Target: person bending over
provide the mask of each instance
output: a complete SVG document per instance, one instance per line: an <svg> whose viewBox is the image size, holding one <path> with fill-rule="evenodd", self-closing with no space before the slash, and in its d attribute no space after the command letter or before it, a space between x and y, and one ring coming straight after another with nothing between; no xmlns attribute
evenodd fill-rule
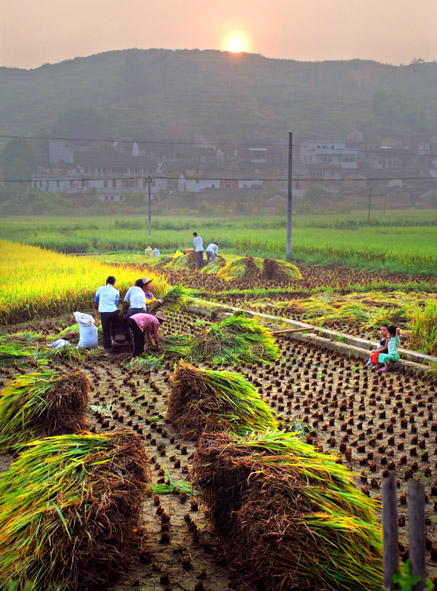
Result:
<svg viewBox="0 0 437 591"><path fill-rule="evenodd" d="M133 334L134 345L133 352L133 359L144 352L145 336L147 337L150 347L160 351L159 327L167 319L163 311L158 311L155 316L144 313L139 313L129 317L127 323Z"/></svg>
<svg viewBox="0 0 437 591"><path fill-rule="evenodd" d="M211 261L211 262L215 263L218 255L218 246L215 242L211 242L213 243L209 244L206 250L207 264Z"/></svg>

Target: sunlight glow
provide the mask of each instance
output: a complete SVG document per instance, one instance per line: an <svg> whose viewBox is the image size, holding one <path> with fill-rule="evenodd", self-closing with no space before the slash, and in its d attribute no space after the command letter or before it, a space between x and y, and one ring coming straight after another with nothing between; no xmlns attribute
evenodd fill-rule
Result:
<svg viewBox="0 0 437 591"><path fill-rule="evenodd" d="M224 41L224 50L233 53L239 53L247 51L248 47L248 43L246 35L239 33L235 32L227 35Z"/></svg>

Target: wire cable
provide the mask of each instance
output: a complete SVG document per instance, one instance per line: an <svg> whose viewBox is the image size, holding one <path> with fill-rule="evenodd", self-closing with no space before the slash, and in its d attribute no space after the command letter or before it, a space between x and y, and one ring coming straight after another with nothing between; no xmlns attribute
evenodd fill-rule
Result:
<svg viewBox="0 0 437 591"><path fill-rule="evenodd" d="M251 142L212 142L185 140L172 140L168 139L158 140L130 139L90 138L55 137L41 136L24 136L0 134L0 138L11 140L14 139L56 141L75 142L104 143L134 143L150 145L176 145L199 146L218 148L222 146L229 146L233 147L242 146L246 146L255 148L276 147L288 148L290 144L279 142L259 142L259 140ZM406 151L401 148L382 147L371 149L349 148L319 148L337 152L354 151L361 153L379 153L393 156L410 155L425 157L436 157L437 153L432 153L422 154L418 152ZM291 145L295 148L308 147L306 142ZM395 153L388 154L391 149ZM312 143L314 140L307 140Z"/></svg>

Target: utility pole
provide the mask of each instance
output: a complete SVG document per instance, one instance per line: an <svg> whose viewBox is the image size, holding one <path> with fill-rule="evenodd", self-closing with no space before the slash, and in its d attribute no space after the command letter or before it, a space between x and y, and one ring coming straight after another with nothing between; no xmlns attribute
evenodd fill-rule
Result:
<svg viewBox="0 0 437 591"><path fill-rule="evenodd" d="M371 205L372 191L372 187L370 187L369 190L369 195L368 212L368 222L370 219Z"/></svg>
<svg viewBox="0 0 437 591"><path fill-rule="evenodd" d="M152 179L149 175L146 179L146 180L148 187L148 234L150 237L151 233L151 187Z"/></svg>
<svg viewBox="0 0 437 591"><path fill-rule="evenodd" d="M292 132L289 132L288 160L288 197L287 220L287 256L291 255L292 251Z"/></svg>

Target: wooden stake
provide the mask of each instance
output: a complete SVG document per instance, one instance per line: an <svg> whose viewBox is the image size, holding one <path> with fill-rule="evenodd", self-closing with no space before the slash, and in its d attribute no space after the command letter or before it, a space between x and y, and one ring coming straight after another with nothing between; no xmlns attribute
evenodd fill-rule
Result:
<svg viewBox="0 0 437 591"><path fill-rule="evenodd" d="M421 576L421 582L414 586L414 591L424 591L426 588L426 575L425 554L426 550L425 541L425 500L423 484L411 477L408 481L408 505L409 527L409 557L411 561L411 574Z"/></svg>
<svg viewBox="0 0 437 591"><path fill-rule="evenodd" d="M397 510L396 487L396 478L394 472L390 472L388 477L383 481L383 572L383 579L384 589L387 589L393 585L392 580L393 575L398 568L398 523Z"/></svg>

